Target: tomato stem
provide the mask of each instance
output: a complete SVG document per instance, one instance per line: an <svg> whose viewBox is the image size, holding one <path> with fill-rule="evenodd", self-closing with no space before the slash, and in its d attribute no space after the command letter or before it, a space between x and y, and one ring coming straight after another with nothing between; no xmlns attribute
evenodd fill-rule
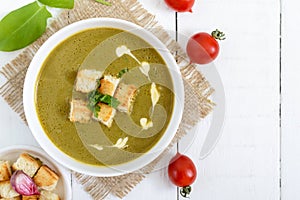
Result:
<svg viewBox="0 0 300 200"><path fill-rule="evenodd" d="M180 192L181 196L185 198L189 198L189 194L190 194L192 190L191 186L185 186L181 188L180 187Z"/></svg>
<svg viewBox="0 0 300 200"><path fill-rule="evenodd" d="M212 37L214 37L216 39L221 40L225 40L226 39L225 34L217 29L211 33Z"/></svg>

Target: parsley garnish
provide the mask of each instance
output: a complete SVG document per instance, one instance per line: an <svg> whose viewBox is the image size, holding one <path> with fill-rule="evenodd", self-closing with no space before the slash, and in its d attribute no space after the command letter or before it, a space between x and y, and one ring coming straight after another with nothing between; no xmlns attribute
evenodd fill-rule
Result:
<svg viewBox="0 0 300 200"><path fill-rule="evenodd" d="M117 108L120 103L117 99L109 95L104 95L100 98L100 102L104 103L114 108Z"/></svg>
<svg viewBox="0 0 300 200"><path fill-rule="evenodd" d="M101 109L99 105L97 104L101 103L99 102L104 103L114 108L117 108L120 103L117 99L109 95L105 95L100 93L98 90L94 90L88 94L88 98L89 104L88 102L88 107L93 113L95 117L98 117L98 113L100 110Z"/></svg>
<svg viewBox="0 0 300 200"><path fill-rule="evenodd" d="M121 78L125 73L129 71L129 69L128 68L124 68L126 69L122 69L117 75L117 78Z"/></svg>

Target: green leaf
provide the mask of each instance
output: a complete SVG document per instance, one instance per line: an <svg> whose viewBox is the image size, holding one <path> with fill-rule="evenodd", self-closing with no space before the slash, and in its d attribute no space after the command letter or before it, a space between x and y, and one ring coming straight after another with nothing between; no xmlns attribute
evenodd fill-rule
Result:
<svg viewBox="0 0 300 200"><path fill-rule="evenodd" d="M129 69L127 68L122 69L117 75L117 78L121 78L125 73L129 71Z"/></svg>
<svg viewBox="0 0 300 200"><path fill-rule="evenodd" d="M98 105L95 106L95 111L98 112L100 112L100 106Z"/></svg>
<svg viewBox="0 0 300 200"><path fill-rule="evenodd" d="M92 111L94 111L99 108L97 108L99 102L104 103L114 108L117 108L120 103L117 99L109 95L105 95L100 93L98 90L94 90L88 94L88 99L89 103L88 104L88 108Z"/></svg>
<svg viewBox="0 0 300 200"><path fill-rule="evenodd" d="M74 6L74 0L37 0L40 2L48 6L54 7L57 8L65 8L72 9Z"/></svg>
<svg viewBox="0 0 300 200"><path fill-rule="evenodd" d="M37 2L34 2L18 9L13 11L4 17L0 22L0 51L11 51L15 50L20 49L30 44L40 37L44 33L46 29L47 23L47 19L52 16L47 10L44 6L39 6Z"/></svg>
<svg viewBox="0 0 300 200"><path fill-rule="evenodd" d="M110 106L114 108L117 108L120 103L116 98L112 97L111 100Z"/></svg>
<svg viewBox="0 0 300 200"><path fill-rule="evenodd" d="M96 118L98 118L98 114L100 111L100 106L98 105L97 104L94 108L94 109L93 113Z"/></svg>
<svg viewBox="0 0 300 200"><path fill-rule="evenodd" d="M100 102L108 104L110 104L111 100L111 96L107 95L103 95L101 99L100 98Z"/></svg>
<svg viewBox="0 0 300 200"><path fill-rule="evenodd" d="M117 108L120 103L117 99L109 95L103 95L103 96L100 100L100 102L104 103L114 108Z"/></svg>
<svg viewBox="0 0 300 200"><path fill-rule="evenodd" d="M112 4L111 3L106 1L107 0L94 0L97 2L107 6L111 6Z"/></svg>

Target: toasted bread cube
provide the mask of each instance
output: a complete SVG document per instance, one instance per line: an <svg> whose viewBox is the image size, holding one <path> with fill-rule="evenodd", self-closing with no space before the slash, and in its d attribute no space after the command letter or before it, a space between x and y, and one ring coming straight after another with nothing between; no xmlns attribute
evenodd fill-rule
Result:
<svg viewBox="0 0 300 200"><path fill-rule="evenodd" d="M0 182L0 196L3 198L12 198L20 196L21 195L17 193L12 187L10 181L4 181Z"/></svg>
<svg viewBox="0 0 300 200"><path fill-rule="evenodd" d="M104 78L100 80L100 88L98 90L101 94L105 94L108 95L113 96L117 87L119 83L120 79L114 77L109 75L105 76L104 77Z"/></svg>
<svg viewBox="0 0 300 200"><path fill-rule="evenodd" d="M137 90L136 86L132 85L128 85L123 83L120 83L117 88L115 93L114 96L120 103L117 108L118 111L122 112L131 113L132 109L132 107L135 95Z"/></svg>
<svg viewBox="0 0 300 200"><path fill-rule="evenodd" d="M40 168L36 174L33 178L34 181L38 187L45 190L50 191L54 190L56 186L59 179L59 176L52 170L48 167L49 166L44 165L40 167Z"/></svg>
<svg viewBox="0 0 300 200"><path fill-rule="evenodd" d="M39 200L60 200L59 196L56 194L52 192L43 190L42 189L41 194Z"/></svg>
<svg viewBox="0 0 300 200"><path fill-rule="evenodd" d="M8 161L0 161L0 181L5 181L9 180L12 173L11 174L11 169L10 165Z"/></svg>
<svg viewBox="0 0 300 200"><path fill-rule="evenodd" d="M38 200L40 196L41 195L33 195L29 196L22 196L22 200Z"/></svg>
<svg viewBox="0 0 300 200"><path fill-rule="evenodd" d="M33 177L42 164L42 162L38 159L37 159L26 153L22 153L19 157L15 163L13 163L12 167L13 171L20 170L21 170L25 173L31 177Z"/></svg>
<svg viewBox="0 0 300 200"><path fill-rule="evenodd" d="M88 93L96 89L97 89L98 85L97 81L101 78L102 74L102 72L100 71L87 69L83 69L83 70L78 71L75 83L75 90L84 93Z"/></svg>
<svg viewBox="0 0 300 200"><path fill-rule="evenodd" d="M21 200L21 196L16 196L18 197L8 198L0 198L0 200Z"/></svg>
<svg viewBox="0 0 300 200"><path fill-rule="evenodd" d="M114 117L116 113L116 110L108 105L107 105L103 103L98 103L99 107L100 107L100 111L98 113L98 117L93 116L94 119L101 122L102 123L108 127L111 127L113 120Z"/></svg>
<svg viewBox="0 0 300 200"><path fill-rule="evenodd" d="M71 122L87 123L91 120L92 116L92 112L91 111L87 106L88 103L82 100L78 100L74 99L70 102L70 111L69 118Z"/></svg>

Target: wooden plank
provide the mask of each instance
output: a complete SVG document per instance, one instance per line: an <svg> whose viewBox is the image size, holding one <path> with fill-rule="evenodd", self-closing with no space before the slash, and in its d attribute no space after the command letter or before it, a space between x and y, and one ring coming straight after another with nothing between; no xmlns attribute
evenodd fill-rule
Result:
<svg viewBox="0 0 300 200"><path fill-rule="evenodd" d="M37 144L31 134L29 129L21 120L13 110L7 105L5 101L1 97L0 102L0 108L1 112L0 119L1 134L0 147L7 146L15 144L26 144L30 145L33 144ZM8 3L3 0L0 0L0 19L6 15L9 12L21 6L26 4L26 1L21 4L21 2ZM8 62L12 59L17 56L18 52L0 52L0 66L2 66ZM0 75L0 85L4 84L6 81L4 77Z"/></svg>
<svg viewBox="0 0 300 200"><path fill-rule="evenodd" d="M164 158L164 160L156 168L153 172L146 176L146 179L141 182L138 186L133 189L131 193L130 193L123 199L130 200L140 199L147 200L159 199L168 200L175 200L177 197L177 190L175 186L169 181L167 170L167 166L170 159L176 154L177 150L176 145L166 158Z"/></svg>
<svg viewBox="0 0 300 200"><path fill-rule="evenodd" d="M298 90L300 82L299 75L300 71L299 67L300 57L299 58L300 47L298 44L297 38L300 28L297 23L300 19L299 9L299 2L288 0L282 0L282 15L282 68L282 121L282 175L282 200L295 199L300 199L300 195L297 191L300 186L300 156L299 145L300 141L299 128L300 107L299 103L300 99L300 94Z"/></svg>
<svg viewBox="0 0 300 200"><path fill-rule="evenodd" d="M211 200L228 199L258 199L280 199L279 174L279 146L280 139L279 116L279 15L279 1L271 0L261 2L255 1L243 1L231 0L227 1L214 0L210 1L196 1L192 13L179 14L178 19L180 36L179 37L180 42L184 48L187 40L195 32L210 32L217 28L227 33L227 40L220 42L221 50L219 56L214 63L218 70L224 83L227 106L226 119L222 137L212 154L204 160L198 160L200 149L199 142L194 142L185 153L191 157L197 165L199 174L197 180L193 186L192 199L207 199ZM200 70L210 65L205 66L198 66Z"/></svg>
<svg viewBox="0 0 300 200"><path fill-rule="evenodd" d="M16 144L33 145L38 146L29 129L14 111L13 112L2 98L0 98L0 108L1 112L0 117L1 137L0 144L0 148L3 147L12 145Z"/></svg>

